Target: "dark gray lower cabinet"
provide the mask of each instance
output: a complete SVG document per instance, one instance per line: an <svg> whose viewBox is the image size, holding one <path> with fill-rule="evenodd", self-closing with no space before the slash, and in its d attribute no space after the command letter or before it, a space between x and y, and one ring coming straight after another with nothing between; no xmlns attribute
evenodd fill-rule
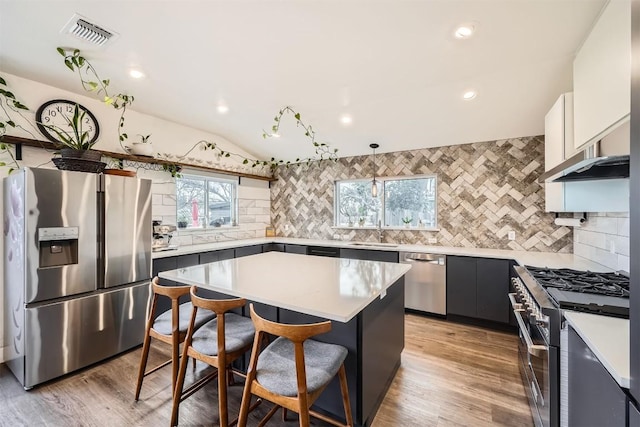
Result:
<svg viewBox="0 0 640 427"><path fill-rule="evenodd" d="M509 320L509 302L508 298L510 273L510 260L454 256L447 256L447 313L450 314L508 324Z"/></svg>
<svg viewBox="0 0 640 427"><path fill-rule="evenodd" d="M640 412L636 406L631 402L629 402L628 406L629 410L628 421L629 419L628 426L631 427L640 427Z"/></svg>
<svg viewBox="0 0 640 427"><path fill-rule="evenodd" d="M212 251L200 253L199 260L199 264L203 264L231 259L235 258L235 249L226 249L222 250Z"/></svg>
<svg viewBox="0 0 640 427"><path fill-rule="evenodd" d="M323 256L328 257L340 257L341 248L337 247L328 247L312 246L307 247L307 255Z"/></svg>
<svg viewBox="0 0 640 427"><path fill-rule="evenodd" d="M253 245L255 246L240 247L236 248L235 251L235 258L238 258L251 255L262 253L262 245Z"/></svg>
<svg viewBox="0 0 640 427"><path fill-rule="evenodd" d="M360 249L342 248L340 251L340 258L345 258L377 261L386 262L392 262L397 263L399 259L399 253L396 251L370 250L368 249Z"/></svg>
<svg viewBox="0 0 640 427"><path fill-rule="evenodd" d="M284 252L291 253L303 254L307 254L307 246L303 245L287 244L285 244L284 248Z"/></svg>
<svg viewBox="0 0 640 427"><path fill-rule="evenodd" d="M267 244L263 244L262 247L263 253L266 252L276 251L277 252L284 252L285 250L285 245L282 243L269 243Z"/></svg>
<svg viewBox="0 0 640 427"><path fill-rule="evenodd" d="M476 283L477 272L476 274L477 261L475 258L454 256L447 256L446 276L447 294L447 314L451 314L465 316L474 318L477 316L476 303L476 291L477 287Z"/></svg>
<svg viewBox="0 0 640 427"><path fill-rule="evenodd" d="M569 426L575 426L626 427L626 417L627 397L620 387L573 328L569 327L568 348L568 408Z"/></svg>

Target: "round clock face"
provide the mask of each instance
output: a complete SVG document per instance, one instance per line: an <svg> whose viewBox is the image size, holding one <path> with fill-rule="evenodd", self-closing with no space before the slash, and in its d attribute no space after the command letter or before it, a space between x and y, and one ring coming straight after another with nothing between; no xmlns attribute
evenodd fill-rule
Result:
<svg viewBox="0 0 640 427"><path fill-rule="evenodd" d="M88 132L87 144L91 145L96 142L100 131L98 122L95 116L87 109L78 103L67 100L52 100L45 103L39 107L36 113L36 119L37 125L41 133L49 140L55 143L60 143L60 139L54 130L46 126L55 126L58 131L64 133L64 132L73 133L70 123L73 118L76 103L80 110L80 114L86 113L82 120L82 132Z"/></svg>

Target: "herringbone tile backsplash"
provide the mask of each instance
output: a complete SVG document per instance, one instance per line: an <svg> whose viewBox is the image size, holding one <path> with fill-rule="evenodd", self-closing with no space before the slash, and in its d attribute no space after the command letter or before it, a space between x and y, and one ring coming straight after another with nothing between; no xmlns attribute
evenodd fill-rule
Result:
<svg viewBox="0 0 640 427"><path fill-rule="evenodd" d="M436 173L438 181L438 231L414 230L386 230L384 241L408 244L428 244L429 238L437 238L437 245L443 246L563 252L572 252L573 239L571 229L554 225L554 214L544 213L544 188L535 181L544 170L544 139L540 136L458 145L376 155L376 176L405 176ZM277 180L271 186L271 218L278 236L318 239L331 239L336 233L352 240L371 241L377 240L377 231L370 229L332 229L334 222L334 180L369 178L373 172L373 155L341 158L336 162L327 161L279 168L276 172ZM511 241L506 237L511 229L516 232L516 240Z"/></svg>

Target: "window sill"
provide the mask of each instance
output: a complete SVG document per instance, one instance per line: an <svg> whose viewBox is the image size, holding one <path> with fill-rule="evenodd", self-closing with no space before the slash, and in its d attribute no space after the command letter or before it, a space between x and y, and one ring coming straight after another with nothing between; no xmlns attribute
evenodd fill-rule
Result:
<svg viewBox="0 0 640 427"><path fill-rule="evenodd" d="M192 234L196 233L217 232L223 232L227 230L237 230L240 228L238 224L235 226L207 227L207 228L202 227L196 228L197 227L187 228L177 228L177 232L180 234Z"/></svg>
<svg viewBox="0 0 640 427"><path fill-rule="evenodd" d="M398 227L381 227L381 231L394 230L401 230L420 231L437 232L441 230L439 228L421 227L411 226L413 227L396 226ZM351 227L347 226L333 226L330 228L337 230L341 229L350 230L376 230L379 228L375 226L355 226Z"/></svg>

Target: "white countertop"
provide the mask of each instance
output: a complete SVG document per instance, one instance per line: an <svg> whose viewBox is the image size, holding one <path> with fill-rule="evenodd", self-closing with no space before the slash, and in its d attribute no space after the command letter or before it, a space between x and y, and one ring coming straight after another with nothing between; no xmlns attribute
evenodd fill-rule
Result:
<svg viewBox="0 0 640 427"><path fill-rule="evenodd" d="M196 286L270 305L341 322L347 322L377 298L384 298L387 289L410 269L410 265L383 262L313 256L278 252L269 252L260 254L163 272L158 275L162 278Z"/></svg>
<svg viewBox="0 0 640 427"><path fill-rule="evenodd" d="M564 315L568 322L589 347L620 386L628 389L630 385L630 343L629 320L619 318L569 311L565 311Z"/></svg>
<svg viewBox="0 0 640 427"><path fill-rule="evenodd" d="M380 244L373 242L360 242L333 240L321 240L294 238L271 237L267 238L246 239L186 246L181 246L176 250L172 250L153 253L153 259L217 250L270 243L276 243L361 249L401 252L416 252L451 255L509 259L513 259L521 265L530 265L539 267L560 268L571 268L579 270L602 271L610 271L610 269L594 262L573 254L548 252L536 252L478 248L449 247L443 246L392 244ZM367 245L362 243L371 243Z"/></svg>

